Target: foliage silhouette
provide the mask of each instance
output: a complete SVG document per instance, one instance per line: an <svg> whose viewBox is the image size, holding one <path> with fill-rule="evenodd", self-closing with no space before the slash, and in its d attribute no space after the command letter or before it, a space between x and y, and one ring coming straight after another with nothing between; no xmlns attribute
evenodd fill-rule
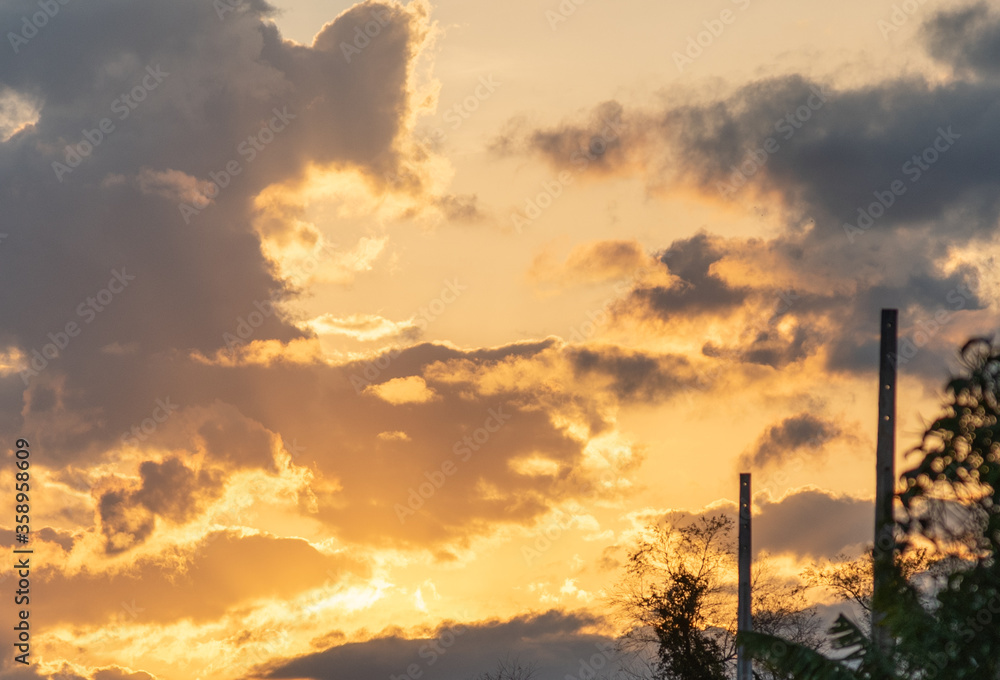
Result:
<svg viewBox="0 0 1000 680"><path fill-rule="evenodd" d="M723 680L732 674L736 658L736 586L733 576L736 571L736 547L732 539L733 519L722 514L685 522L676 517L652 524L631 550L625 576L611 595L612 603L629 629L618 646L636 661L626 672L629 676L656 679ZM814 610L806 606L801 587L787 585L771 573L766 560L758 560L753 574L755 627L773 634L782 634L810 648L820 644L819 622Z"/></svg>
<svg viewBox="0 0 1000 680"><path fill-rule="evenodd" d="M1000 354L989 339L971 339L960 351L963 371L947 383L943 412L926 428L920 444L910 452L923 456L917 466L902 475L903 489L897 494L905 514L897 523L898 547L903 556L922 548L933 548L937 567L923 587L896 562L883 599L870 604L885 614L884 624L895 642L888 654L878 650L860 628L841 615L830 632L832 646L843 654L837 659L827 658L777 636L755 633L741 635L739 639L762 664L799 680L891 680L904 678L922 680L995 680L1000 677L1000 628L994 620L1000 615L1000 464Z"/></svg>

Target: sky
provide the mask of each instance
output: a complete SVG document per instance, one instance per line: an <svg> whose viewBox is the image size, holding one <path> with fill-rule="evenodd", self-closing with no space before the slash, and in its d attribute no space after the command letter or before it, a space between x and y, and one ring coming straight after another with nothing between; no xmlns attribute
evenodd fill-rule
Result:
<svg viewBox="0 0 1000 680"><path fill-rule="evenodd" d="M665 516L734 513L739 472L753 473L755 546L790 580L808 565L859 551L871 537L880 309L900 310L897 470L906 468L965 339L994 332L998 308L995 236L1000 210L1000 9L987 3L849 0L831 9L785 0L714 0L705 3L587 0L344 2L317 0L5 0L0 6L0 419L7 481L13 479L17 438L30 442L31 664L14 660L13 560L4 563L1 678L67 680L468 679L511 654L538 663L544 680L577 674L623 631L607 600L642 529ZM15 546L10 515L0 523L2 545Z"/></svg>

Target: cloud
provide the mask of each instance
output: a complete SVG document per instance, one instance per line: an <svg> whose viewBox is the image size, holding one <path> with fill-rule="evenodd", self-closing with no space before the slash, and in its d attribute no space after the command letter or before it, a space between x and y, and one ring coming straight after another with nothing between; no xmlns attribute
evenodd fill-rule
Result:
<svg viewBox="0 0 1000 680"><path fill-rule="evenodd" d="M874 528L874 505L872 500L834 494L816 489L807 489L792 493L778 500L755 500L759 512L754 517L754 550L766 550L771 553L791 553L816 559L831 558L861 544L872 541Z"/></svg>
<svg viewBox="0 0 1000 680"><path fill-rule="evenodd" d="M433 677L442 680L464 680L495 669L498 660L517 657L523 664L536 663L539 677L555 677L574 676L596 656L598 668L614 666L613 639L588 632L598 621L588 614L551 611L542 614L518 616L507 621L497 620L463 624L445 623L422 638L410 639L388 634L365 642L341 644L313 654L274 662L260 669L261 676L267 678L313 678L317 680L345 680L358 677L391 677L405 675L415 666L420 673L433 673Z"/></svg>
<svg viewBox="0 0 1000 680"><path fill-rule="evenodd" d="M679 282L669 286L637 281L612 310L619 322L635 321L655 332L709 338L700 346L703 355L712 359L779 368L820 355L829 370L852 373L870 371L877 367L877 309L899 308L904 325L899 336L933 349L913 354L906 362L906 370L928 380L939 381L945 369L938 358L964 339L957 336L987 332L988 315L977 312L987 309L988 290L979 284L979 269L966 261L937 262L940 255L924 241L909 241L893 246L896 256L890 262L866 261L868 251L859 252L846 241L818 244L812 228L803 233L783 235L770 239L724 239L703 233L677 240L664 250L659 260Z"/></svg>
<svg viewBox="0 0 1000 680"><path fill-rule="evenodd" d="M201 180L177 170L155 171L149 168L142 168L135 179L136 185L143 194L160 196L174 203L189 203L199 209L207 206L210 202L210 192L213 186L211 182ZM112 186L106 180L101 186Z"/></svg>
<svg viewBox="0 0 1000 680"><path fill-rule="evenodd" d="M429 388L423 378L419 376L411 376L403 378L396 378L381 384L369 386L365 390L365 394L371 394L393 405L426 403L438 397L434 390Z"/></svg>
<svg viewBox="0 0 1000 680"><path fill-rule="evenodd" d="M659 109L619 106L624 127L615 143L615 163L603 160L575 165L577 172L640 175L652 191L691 187L717 200L762 200L777 197L790 218L811 218L826 232L821 240L845 239L843 223L856 223L859 210L874 202L873 192L886 190L894 180L901 180L908 189L880 216L872 232L909 229L951 217L955 207L966 206L965 223L954 225L966 239L993 227L998 208L993 192L1000 175L985 165L985 155L998 147L994 137L999 120L983 103L995 97L998 84L962 82L932 84L916 79L897 79L853 89L834 90L796 74L755 81L716 101L682 103L674 100ZM581 130L566 123L547 130L521 130L522 152L539 155L558 169L572 169L579 156ZM911 161L937 142L938 148L927 153L932 162ZM775 140L770 153L763 149L768 139ZM595 108L595 114L608 108L604 103Z"/></svg>
<svg viewBox="0 0 1000 680"><path fill-rule="evenodd" d="M547 250L537 255L528 272L529 278L536 283L555 284L566 286L577 284L591 284L624 279L637 279L658 269L656 260L635 240L606 240L580 244L573 248L564 262L559 262L551 251Z"/></svg>
<svg viewBox="0 0 1000 680"><path fill-rule="evenodd" d="M81 668L79 664L72 666L66 663L51 670L42 670L37 664L28 666L21 665L16 662L9 662L17 666L3 669L3 677L7 680L156 680L156 676L144 671L136 671L116 665L90 668ZM79 675L80 671L87 675Z"/></svg>
<svg viewBox="0 0 1000 680"><path fill-rule="evenodd" d="M223 345L223 333L260 300L291 298L293 290L274 275L251 223L255 197L269 186L300 178L311 167L338 166L379 178L405 160L399 140L405 136L412 107L411 66L429 37L429 22L424 5L369 2L356 5L325 26L310 47L283 40L263 3L244 3L239 11L220 22L212 3L189 0L134 3L106 0L61 13L19 56L0 63L0 88L39 102L39 120L0 146L0 196L10 223L8 247L18 251L0 271L0 284L32 291L44 305L16 296L0 324L0 338L28 354L48 342L47 337L74 321L86 327L48 371L71 374L73 384L87 385L87 365L100 346L137 344L143 356L185 347L208 355ZM106 286L113 270L123 268L136 279L90 324L77 315L78 306ZM97 130L105 118L115 127L72 171L57 178L52 163L66 163L66 148L86 141L81 131ZM340 47L375 12L386 19L379 36L348 64ZM293 340L304 332L276 314L255 330L256 339ZM165 75L134 110L123 104L122 93L151 81L146 67ZM17 25L28 5L7 2L0 10L0 25ZM196 209L210 193L212 203L186 221L178 202L189 198ZM121 363L105 357L94 370L118 372ZM129 181L104 183L107 177L124 177ZM226 179L227 166L240 172ZM88 35L84 48L77 38Z"/></svg>
<svg viewBox="0 0 1000 680"><path fill-rule="evenodd" d="M930 53L939 60L952 65L959 70L994 77L1000 74L1000 15L986 3L981 2L962 8L940 11L922 26L922 34Z"/></svg>
<svg viewBox="0 0 1000 680"><path fill-rule="evenodd" d="M84 569L72 574L63 573L53 565L36 572L39 586L51 594L34 606L32 614L53 624L66 623L101 630L103 626L115 634L128 632L112 630L122 611L121 602L132 603L141 611L135 625L165 624L186 619L197 622L218 621L228 613L255 601L269 598L289 600L332 579L336 582L370 574L360 560L324 555L304 540L260 535L240 535L233 530L205 534L199 544L163 554L151 554L122 564L120 569Z"/></svg>
<svg viewBox="0 0 1000 680"><path fill-rule="evenodd" d="M726 243L720 239L702 233L689 238L675 241L661 255L660 260L679 281L673 286L640 287L633 296L651 311L668 319L674 313L708 314L728 311L743 304L747 299L751 291L750 287L732 286L711 269L727 254L728 248Z"/></svg>
<svg viewBox="0 0 1000 680"><path fill-rule="evenodd" d="M102 531L106 538L106 550L110 553L122 552L144 541L152 533L156 515L181 524L194 517L205 502L218 497L222 489L222 473L218 470L203 470L196 472L174 457L161 462L145 461L139 466L140 480L137 487L122 486L112 490L99 491L105 484L98 483L99 500L97 505Z"/></svg>
<svg viewBox="0 0 1000 680"><path fill-rule="evenodd" d="M690 364L685 358L678 356L655 357L639 352L632 352L616 347L574 347L567 350L568 358L575 374L581 377L599 376L603 381L602 389L607 390L623 401L630 402L635 401L649 403L668 399L679 394L696 383L697 378Z"/></svg>
<svg viewBox="0 0 1000 680"><path fill-rule="evenodd" d="M532 151L540 154L562 169L587 170L593 173L609 173L631 169L628 144L636 140L630 133L635 132L635 128L624 129L630 121L625 120L626 111L618 101L608 101L597 105L585 121L577 122L567 122L554 128L531 130L525 119L514 119L508 122L506 129L491 142L490 147L492 151L502 156Z"/></svg>
<svg viewBox="0 0 1000 680"><path fill-rule="evenodd" d="M808 451L815 456L822 451L823 446L842 434L841 427L832 421L825 420L811 413L801 413L786 418L776 425L769 426L750 449L740 457L739 465L741 469L755 469L782 463L794 454L803 451Z"/></svg>
<svg viewBox="0 0 1000 680"><path fill-rule="evenodd" d="M418 325L411 320L396 322L379 315L371 314L356 314L345 317L338 317L328 313L311 320L307 323L318 335L332 335L341 336L362 342L385 341L414 341L421 335L421 330Z"/></svg>
<svg viewBox="0 0 1000 680"><path fill-rule="evenodd" d="M445 218L450 221L474 224L483 222L489 218L484 212L477 195L473 194L454 195L450 194L441 196L434 200L434 204L441 210Z"/></svg>
<svg viewBox="0 0 1000 680"><path fill-rule="evenodd" d="M617 309L619 320L638 319L660 332L709 334L702 351L707 357L780 368L820 354L834 372L871 371L877 364L877 339L873 333L878 308L899 308L913 338L926 339L905 369L927 380L939 381L947 368L934 358L951 349L962 335L990 331L985 313L991 295L981 275L1000 216L1000 173L989 160L1000 153L1000 117L990 103L1000 96L1000 84L992 67L1000 33L1000 15L980 4L932 15L921 32L929 53L956 67L954 78L932 81L914 75L861 85L836 88L798 74L763 77L716 97L696 99L674 91L657 106L602 102L583 118L535 127L523 118L512 120L493 147L497 153L539 156L554 168L597 178L607 175L639 178L654 195L693 190L718 203L740 210L766 202L780 227L767 238L730 238L699 234L668 243L661 257L676 285L637 285ZM600 155L587 152L591 140L601 138L602 125L616 131ZM947 319L929 339L919 326L941 314ZM885 194L896 181L899 195Z"/></svg>
<svg viewBox="0 0 1000 680"><path fill-rule="evenodd" d="M29 97L21 96L10 88L0 88L0 142L5 142L12 136L25 129L36 121L38 117L37 107Z"/></svg>
<svg viewBox="0 0 1000 680"><path fill-rule="evenodd" d="M776 500L765 494L759 494L754 497L753 534L753 548L755 553L765 552L772 555L789 554L799 559L814 560L831 559L872 541L874 528L874 500L838 494L814 488L804 488L792 491ZM735 503L726 502L697 513L671 513L672 517L681 519L724 514L738 521L738 509Z"/></svg>
<svg viewBox="0 0 1000 680"><path fill-rule="evenodd" d="M130 376L128 398L123 398L118 384L97 380L83 393L44 380L32 386L21 432L30 439L43 427L49 460L63 461L68 469L58 475L87 493L94 487L94 509L112 550L145 552L176 539L175 524L190 525L227 498L211 502L217 481L228 495L243 474L252 472L288 490L287 511L304 515L342 543L407 550L458 550L475 538L494 534L509 525L531 525L553 508L570 499L618 498L630 492L627 478L612 487L599 483L602 469L585 452L592 436L614 436L619 403L663 403L678 397L698 379L681 357L624 350L611 346L573 346L551 339L471 350L426 343L349 363L279 361L235 364L198 361L182 352L148 357L126 354L113 357ZM180 408L135 446L121 447L122 435L147 418L165 394ZM623 435L620 442L620 471L631 470L642 457L641 448ZM430 478L437 478L445 461L455 467L428 499L417 492ZM102 474L79 473L100 462L114 465L114 476L95 487ZM517 461L545 459L547 474L539 475ZM91 526L90 513L81 507L83 527ZM358 395L367 387L374 398Z"/></svg>

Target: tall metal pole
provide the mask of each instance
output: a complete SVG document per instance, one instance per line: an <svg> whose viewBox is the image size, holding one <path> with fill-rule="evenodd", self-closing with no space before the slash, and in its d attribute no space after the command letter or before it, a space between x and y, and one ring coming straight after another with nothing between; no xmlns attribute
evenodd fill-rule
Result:
<svg viewBox="0 0 1000 680"><path fill-rule="evenodd" d="M743 472L740 476L739 531L738 562L738 632L752 631L751 606L751 564L752 558L751 545L751 475ZM737 680L752 680L752 661L745 653L741 645L737 651Z"/></svg>
<svg viewBox="0 0 1000 680"><path fill-rule="evenodd" d="M875 512L873 594L873 641L886 653L890 651L892 644L891 636L882 624L886 605L891 596L887 592L895 558L895 542L893 508L895 481L895 465L896 371L898 312L894 309L883 309L881 313L881 331L876 467L876 491Z"/></svg>

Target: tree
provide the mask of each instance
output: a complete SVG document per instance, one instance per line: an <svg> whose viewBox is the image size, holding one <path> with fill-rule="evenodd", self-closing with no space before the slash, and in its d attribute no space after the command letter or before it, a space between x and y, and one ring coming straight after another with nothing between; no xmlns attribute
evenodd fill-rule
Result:
<svg viewBox="0 0 1000 680"><path fill-rule="evenodd" d="M871 604L874 567L873 555L870 550L860 556L852 558L842 554L835 557L833 561L822 564L815 564L805 569L802 574L802 581L810 588L820 587L829 590L843 602L847 602L853 605L859 614L857 624L870 635L871 625ZM922 575L935 573L937 562L930 560L927 548L920 548L898 555L897 562L901 576L905 581L910 581Z"/></svg>
<svg viewBox="0 0 1000 680"><path fill-rule="evenodd" d="M1000 627L995 623L1000 614L1000 433L1000 354L988 339L973 339L966 343L960 354L965 372L947 382L944 412L928 427L914 452L922 454L922 462L902 476L906 489L899 495L907 514L901 528L904 533L904 546L931 545L949 570L937 579L933 614L934 624L930 629L916 628L902 615L895 622L900 630L913 637L911 653L918 653L937 668L936 677L958 680L966 678L1000 678Z"/></svg>
<svg viewBox="0 0 1000 680"><path fill-rule="evenodd" d="M508 658L498 660L496 670L489 672L485 672L479 675L476 680L533 680L536 676L537 670L534 663L522 664L517 656L512 659Z"/></svg>
<svg viewBox="0 0 1000 680"><path fill-rule="evenodd" d="M627 672L634 676L663 680L677 678L685 680L722 680L730 675L736 659L736 547L732 539L733 519L721 514L683 523L676 517L651 525L630 553L625 576L613 592L612 602L629 629L619 645L637 661ZM806 607L801 587L784 585L764 562L758 561L753 577L754 626L769 633L785 635L807 646L819 644L819 624L815 611Z"/></svg>
<svg viewBox="0 0 1000 680"><path fill-rule="evenodd" d="M914 678L921 680L997 680L1000 676L1000 626L995 625L1000 609L1000 357L990 340L972 339L960 351L964 372L947 383L943 413L928 426L920 442L912 451L923 456L919 464L902 475L903 489L898 495L906 514L897 524L901 554L927 547L932 550L938 569L922 584L908 575L897 560L884 601L874 601L870 605L885 614L884 623L895 643L887 655L877 648L857 625L841 615L830 632L832 645L845 656L835 661L778 637L750 632L739 639L760 661L799 680L884 680Z"/></svg>

